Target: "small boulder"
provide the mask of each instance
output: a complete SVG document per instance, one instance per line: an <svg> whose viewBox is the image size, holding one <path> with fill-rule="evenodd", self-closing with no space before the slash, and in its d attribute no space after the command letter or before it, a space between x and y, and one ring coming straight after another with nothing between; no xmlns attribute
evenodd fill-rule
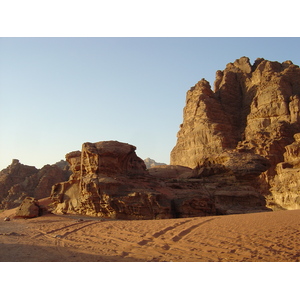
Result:
<svg viewBox="0 0 300 300"><path fill-rule="evenodd" d="M16 213L16 217L27 218L32 218L37 217L41 215L41 209L37 201L32 197L26 197L21 204L19 208Z"/></svg>

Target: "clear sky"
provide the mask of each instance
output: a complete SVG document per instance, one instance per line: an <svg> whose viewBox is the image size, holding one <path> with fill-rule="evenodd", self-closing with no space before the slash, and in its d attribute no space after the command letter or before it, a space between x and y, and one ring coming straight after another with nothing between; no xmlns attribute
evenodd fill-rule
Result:
<svg viewBox="0 0 300 300"><path fill-rule="evenodd" d="M149 157L159 162L169 163L170 152L176 143L176 135L182 122L186 91L204 77L213 85L216 70L224 70L227 64L242 56L248 56L252 64L257 57L280 61L291 60L300 66L300 38L196 38L150 38L133 37L107 38L103 37L89 38L28 38L0 38L0 169L7 167L15 157L22 163L40 168L47 163L52 164L64 158L66 153L81 149L82 143L115 140L136 145L138 157L145 158Z"/></svg>

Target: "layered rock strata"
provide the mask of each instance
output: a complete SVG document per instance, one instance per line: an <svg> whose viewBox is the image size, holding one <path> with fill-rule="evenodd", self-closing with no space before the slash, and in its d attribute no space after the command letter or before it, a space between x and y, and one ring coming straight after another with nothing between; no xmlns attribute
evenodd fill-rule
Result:
<svg viewBox="0 0 300 300"><path fill-rule="evenodd" d="M208 158L233 150L238 156L238 153L251 153L259 155L269 160L270 167L257 180L256 184L263 195L270 195L270 188L274 186L274 176L278 173L277 165L284 161L285 147L293 143L293 136L300 131L300 68L289 60L282 63L270 61L261 58L256 60L252 66L248 57L243 57L227 65L224 71L217 71L213 92L207 80L203 79L187 92L186 103L183 116L183 122L177 135L177 143L171 153L171 164L194 168L201 165Z"/></svg>

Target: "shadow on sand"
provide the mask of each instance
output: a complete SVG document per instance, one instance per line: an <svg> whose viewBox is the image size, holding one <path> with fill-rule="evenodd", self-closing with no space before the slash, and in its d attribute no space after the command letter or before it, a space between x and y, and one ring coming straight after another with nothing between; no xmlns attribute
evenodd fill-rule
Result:
<svg viewBox="0 0 300 300"><path fill-rule="evenodd" d="M126 257L126 252L125 255L105 256L94 254L85 253L77 251L73 251L67 248L64 248L52 246L37 246L33 245L11 244L0 244L0 262L139 262L143 261L134 258Z"/></svg>

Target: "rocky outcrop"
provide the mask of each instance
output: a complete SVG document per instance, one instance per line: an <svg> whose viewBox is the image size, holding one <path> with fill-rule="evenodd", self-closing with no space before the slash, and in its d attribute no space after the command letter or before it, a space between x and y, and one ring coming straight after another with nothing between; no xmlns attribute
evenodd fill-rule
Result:
<svg viewBox="0 0 300 300"><path fill-rule="evenodd" d="M69 181L56 184L53 188L51 196L56 213L71 213L89 215L115 219L150 219L171 218L177 216L194 216L215 214L215 207L211 200L207 201L207 193L190 193L191 188L187 189L174 187L172 182L168 183L150 175L143 160L136 155L134 146L116 141L106 141L95 143L84 143L81 151L71 152L65 156L73 173ZM197 206L196 202L203 203Z"/></svg>
<svg viewBox="0 0 300 300"><path fill-rule="evenodd" d="M232 213L241 213L264 210L265 206L264 198L259 195L252 186L241 183L245 172L238 169L238 163L230 156L230 162L222 174L217 169L213 175L203 177L202 173L187 167L179 166L158 166L147 170L144 161L136 155L134 146L116 141L105 141L96 143L84 143L81 151L75 151L67 154L65 159L69 162L72 173L68 181L59 183L53 186L51 197L55 213L88 215L114 219L152 219L202 216ZM262 166L267 161L256 155L247 155L247 162L251 162L247 171L256 177L266 169ZM235 177L234 172L240 176Z"/></svg>
<svg viewBox="0 0 300 300"><path fill-rule="evenodd" d="M147 169L158 166L165 165L166 165L165 163L161 163L157 162L154 160L150 158L145 158L147 159L144 159L145 164Z"/></svg>
<svg viewBox="0 0 300 300"><path fill-rule="evenodd" d="M67 180L70 175L66 162L62 162L52 165L46 165L42 168L38 169L32 166L28 166L21 164L18 159L14 159L11 165L0 172L0 209L7 209L19 206L22 201L27 197L33 197L37 199L48 197L50 194L52 187L55 183Z"/></svg>
<svg viewBox="0 0 300 300"><path fill-rule="evenodd" d="M300 132L294 135L295 141L291 144L285 147L286 150L284 154L284 162L278 163L276 167L276 174L272 185L271 192L272 193L269 197L268 206L275 210L280 209L300 209L300 196L299 192L300 188Z"/></svg>
<svg viewBox="0 0 300 300"><path fill-rule="evenodd" d="M204 161L211 158L229 152L235 153L235 160L239 162L239 156L255 154L268 160L269 168L258 177L255 184L262 195L270 197L270 189L275 186L274 177L279 175L284 159L284 153L294 141L293 136L300 131L300 68L289 61L281 63L269 61L264 59L257 59L252 66L248 57L243 57L227 65L224 71L217 71L213 92L207 80L203 79L187 92L186 103L184 110L183 121L177 136L177 143L171 153L171 164L186 166L192 168L201 167ZM218 163L219 168L226 167L226 164Z"/></svg>
<svg viewBox="0 0 300 300"><path fill-rule="evenodd" d="M142 219L165 218L170 217L170 207L163 195L152 188L147 183L147 173L144 161L136 155L134 146L128 144L115 141L105 141L96 143L84 143L81 151L72 152L66 155L66 159L69 163L73 173L68 181L57 184L53 186L51 197L54 203L56 213L72 213L96 216L117 219Z"/></svg>

